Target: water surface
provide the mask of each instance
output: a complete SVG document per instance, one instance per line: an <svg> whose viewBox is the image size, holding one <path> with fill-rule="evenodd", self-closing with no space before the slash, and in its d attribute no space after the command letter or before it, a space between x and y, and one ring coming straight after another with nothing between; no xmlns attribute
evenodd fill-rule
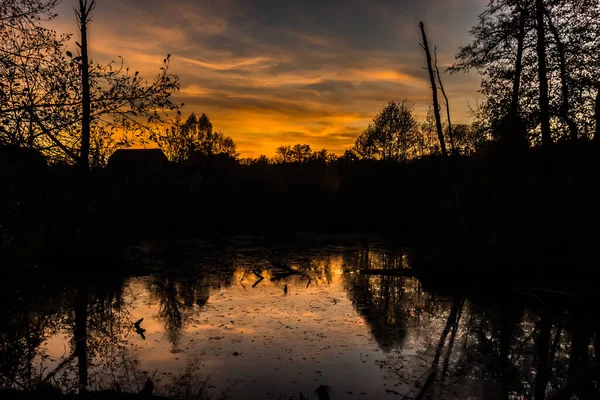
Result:
<svg viewBox="0 0 600 400"><path fill-rule="evenodd" d="M76 390L87 370L85 386L92 390L140 391L150 377L157 393L182 398L284 399L313 397L318 388L325 385L332 399L417 397L424 390L435 398L528 398L534 391L539 370L537 337L549 328L552 372L544 388L549 393L559 388L568 379L571 334L556 315L547 325L536 308L529 306L531 295L516 294L502 303L488 303L480 296L452 291L452 287L428 287L410 274L410 260L404 248L384 244L376 238L310 236L278 241L271 238L239 237L222 241L184 241L165 243L145 243L131 249L130 260L147 272L135 276L113 277L67 285L33 281L1 306L9 324L2 332L0 386L26 389L46 380L65 393ZM407 272L391 276L367 273L376 269ZM87 358L83 366L78 356L84 345ZM37 284L43 287L42 293L34 289Z"/></svg>

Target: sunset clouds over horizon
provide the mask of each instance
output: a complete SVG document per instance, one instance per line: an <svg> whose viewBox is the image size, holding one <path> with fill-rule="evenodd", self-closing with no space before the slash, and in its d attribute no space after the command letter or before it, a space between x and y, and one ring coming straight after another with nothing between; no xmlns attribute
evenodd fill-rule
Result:
<svg viewBox="0 0 600 400"><path fill-rule="evenodd" d="M216 129L234 138L243 156L272 155L276 147L284 144L307 143L314 149L326 148L339 154L351 146L358 135L386 103L406 99L414 103L417 117L423 118L431 102L431 95L418 25L421 20L425 23L431 45L438 45L440 67L452 65L458 46L469 43L468 32L485 6L485 0L373 1L272 1L114 0L98 0L90 30L91 57L106 62L122 55L127 65L151 79L166 55L171 54L171 70L180 76L181 90L174 99L185 104L183 115L206 112ZM446 89L451 101L454 122L468 121L468 105L475 105L480 78L476 73L444 75ZM58 32L77 33L72 10L76 0L64 0L57 10L59 17L50 24Z"/></svg>

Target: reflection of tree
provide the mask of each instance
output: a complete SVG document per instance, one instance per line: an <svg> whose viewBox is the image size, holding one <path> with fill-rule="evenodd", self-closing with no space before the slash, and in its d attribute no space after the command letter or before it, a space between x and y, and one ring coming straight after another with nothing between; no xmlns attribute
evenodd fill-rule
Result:
<svg viewBox="0 0 600 400"><path fill-rule="evenodd" d="M36 366L44 358L43 345L47 337L51 332L55 332L55 325L52 321L57 315L54 310L48 310L48 315L36 310L30 310L14 312L5 309L2 318L3 323L0 329L0 388L16 387L26 390L33 390L40 381L38 374L40 369Z"/></svg>
<svg viewBox="0 0 600 400"><path fill-rule="evenodd" d="M424 364L416 363L414 367L421 370L407 379L398 368L408 361L405 354L390 352L386 365L403 380L415 387L404 395L420 398L429 395L438 398L452 396L458 398L467 397L482 389L477 398L506 399L516 396L543 398L561 387L562 399L576 394L579 399L596 398L600 393L595 387L592 380L597 375L589 349L598 323L581 302L566 309L558 302L542 301L532 309L528 309L514 294L504 295L497 293L492 299L478 294L464 302L460 289L449 291L447 287L443 288L444 296L437 295L438 286L423 288L417 279L397 275L396 269L407 267L400 256L365 249L344 256L345 282L346 290L358 313L363 316L375 339L384 351L403 345L407 329L415 328L416 336L411 338L424 346L417 352ZM360 274L357 270L382 270L380 274ZM454 301L447 301L449 292L454 294Z"/></svg>
<svg viewBox="0 0 600 400"><path fill-rule="evenodd" d="M121 295L123 282L120 278L112 279L108 278L92 287L83 282L74 287L70 286L62 287L52 294L38 295L39 288L29 289L23 285L19 294L21 299L9 298L3 305L2 311L4 324L0 328L0 388L18 388L26 390L35 390L44 384L52 383L59 386L62 391L73 391L79 386L79 391L85 391L91 384L88 374L89 365L93 363L102 369L102 362L109 359L123 334L129 329L129 320L127 312L121 306L122 302ZM65 353L53 368L48 367L46 351L46 342L48 338L62 332L72 332L71 349L65 348ZM61 287L55 282L44 282L55 287Z"/></svg>
<svg viewBox="0 0 600 400"><path fill-rule="evenodd" d="M375 339L383 350L389 350L393 347L401 345L405 337L405 329L411 318L418 316L422 307L423 297L418 280L405 277L377 275L377 276L355 273L359 269L394 269L403 265L402 256L373 252L367 249L344 257L344 268L351 271L346 276L345 286L347 293L358 313L364 317Z"/></svg>
<svg viewBox="0 0 600 400"><path fill-rule="evenodd" d="M166 252L167 263L170 267L151 277L148 286L150 293L158 300L159 306L158 317L163 320L167 337L175 350L181 338L181 332L190 318L200 310L195 307L202 308L208 301L211 289L216 289L230 284L231 276L223 274L218 271L199 271L198 269L186 266L180 249L168 248Z"/></svg>
<svg viewBox="0 0 600 400"><path fill-rule="evenodd" d="M162 274L158 277L154 278L149 288L159 301L159 310L158 315L164 322L165 332L169 341L176 347L179 343L182 328L184 324L184 320L187 320L192 312L193 303L188 306L189 302L185 302L181 300L180 292L177 286L177 282L166 274ZM186 298L191 295L188 290Z"/></svg>

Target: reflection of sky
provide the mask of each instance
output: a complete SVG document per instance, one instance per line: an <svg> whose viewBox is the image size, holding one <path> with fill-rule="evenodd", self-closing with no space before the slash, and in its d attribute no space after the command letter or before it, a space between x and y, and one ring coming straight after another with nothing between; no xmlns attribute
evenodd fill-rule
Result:
<svg viewBox="0 0 600 400"><path fill-rule="evenodd" d="M297 271L307 272L282 278L283 269L271 269L262 252L236 251L230 262L202 264L193 252L208 253L204 246L196 243L175 252L184 261L175 268L161 268L157 275L128 279L123 292L123 312L103 321L99 327L104 333L99 333L89 325L89 350L100 356L90 360L90 388L95 389L112 388L117 375L120 382L131 382L145 370L152 377L158 390L165 394L169 384L190 366L196 379L209 378L209 393L217 395L224 391L234 399L290 398L302 393L310 399L319 385L330 385L334 399L354 398L377 399L388 394L387 389L414 397L428 374L438 340L450 311L451 300L422 289L421 283L414 278L373 276L358 273L357 269L367 267L398 267L402 260L389 254L365 251L331 251L324 243L319 249L320 256L310 257L308 252L288 249L285 259L298 261L290 265ZM497 398L498 389L493 380L464 377L457 386L443 385L432 389L432 393L459 398ZM466 333L474 316L468 303L450 359L451 370L458 371L462 360L472 357L467 352L477 351L478 341L471 342ZM66 329L57 333L50 332L43 346L48 357L43 362L48 372L72 352L69 346L72 332ZM76 384L76 363L74 359L64 371L68 375L67 386ZM137 335L130 322L142 319L146 340ZM144 378L122 388L134 391L142 389ZM195 301L183 302L192 294L208 301L199 307ZM164 309L167 301L181 313L165 314ZM166 332L166 326L178 326L182 329L175 336ZM182 315L180 323L167 322L167 315ZM253 289L259 274L265 277ZM456 380L451 374L446 382ZM447 355L443 352L440 367Z"/></svg>
<svg viewBox="0 0 600 400"><path fill-rule="evenodd" d="M88 344L91 353L90 386L91 390L113 388L117 379L124 391L139 391L145 382L144 370L152 377L158 390L168 391L168 385L190 366L197 379L209 377L213 395L230 388L232 398L288 398L302 393L310 398L319 385L330 385L333 399L350 398L382 398L389 389L414 398L427 378L440 336L453 306L458 301L425 287L415 278L360 274L357 269L398 267L403 264L394 254L348 245L338 247L315 235L310 241L315 247L303 247L298 237L291 244L280 239L265 247L247 238L216 247L201 241L182 242L165 253L151 246L145 248L155 274L128 280L123 292L122 309L115 308L99 288L90 292ZM431 398L492 399L503 398L497 373L499 312L506 312L507 304L489 309L489 298L466 300L451 353L448 335L439 364L440 370L449 367L445 378L440 377L430 390ZM32 374L46 376L72 353L72 297L60 291L63 304L58 308L41 306L48 314L34 310L14 315L14 325L24 328L2 338L17 341L15 348L2 349L10 360L21 360L25 370L19 376L27 375L25 340L42 316L49 323L38 326L44 332L41 345L33 348ZM509 326L513 331L510 360L515 370L514 393L521 393L535 381L535 330L539 319L536 312L518 307L510 316ZM552 383L556 388L566 383L572 334L563 331L554 360L557 373ZM75 390L77 385L77 362L73 359L54 376L60 388ZM270 268L279 260L285 260L300 274L284 277L284 268ZM142 318L146 341L136 334L131 322ZM168 316L182 315L180 323L165 323ZM182 328L178 335L167 334L166 326ZM265 277L253 289L258 273ZM51 298L43 303L58 305L59 301ZM181 312L164 313L167 301L169 309ZM0 361L0 367L7 367L5 359Z"/></svg>
<svg viewBox="0 0 600 400"><path fill-rule="evenodd" d="M149 290L154 283L152 277L134 278L127 282L124 294L124 303L132 321L144 318L141 325L145 330L145 341L131 329L120 336L119 341L140 362L139 369L151 372L157 371L156 377L164 381L184 370L189 363L199 361L199 375L210 378L211 391L216 394L229 389L233 398L249 398L264 399L266 394L296 396L300 393L310 396L319 385L329 385L336 399L365 393L362 398L380 398L395 382L378 367L386 357L371 334L368 326L354 308L345 291L341 257L335 257L329 262L330 274L318 268L312 272L310 286L305 276L292 276L279 281L271 281L272 273L268 270L261 271L265 279L252 289L257 277L251 271L239 268L233 272L232 286L212 290L207 304L183 312L187 317L177 344L171 343L165 332L165 322L160 316L160 300ZM69 341L69 334L53 336L47 343L50 352L58 361ZM284 296L283 287L287 284L289 292ZM92 365L89 375L94 376Z"/></svg>
<svg viewBox="0 0 600 400"><path fill-rule="evenodd" d="M271 282L265 273L265 279L254 288L251 287L257 278L252 274L234 274L233 286L213 292L207 303L186 325L176 352L163 334L163 323L155 318L158 312L156 303L147 302L145 295L139 296L133 307L135 317L144 317L147 340L133 339L143 369L173 372L184 367L187 360L199 359L203 372L210 376L210 384L216 386L215 391L231 388L233 398L264 398L266 393L296 395L301 392L309 396L321 384L330 385L341 399L349 391L357 393L366 392L374 398L384 394L383 376L374 361L382 356L362 319L357 314L343 292L340 260L332 265L334 272L331 285L314 282L306 289L307 281L298 278L287 280L288 293L285 297L283 291L284 282ZM143 281L130 283L130 290L139 293L146 289Z"/></svg>
<svg viewBox="0 0 600 400"><path fill-rule="evenodd" d="M315 1L171 0L103 0L98 3L90 29L91 56L106 62L122 55L133 69L139 69L144 76L152 77L166 54L171 53L173 71L181 76L182 89L175 99L187 103L186 112L206 112L218 129L233 137L244 155L273 154L275 147L282 144L307 143L317 149L325 147L338 153L349 147L375 114L389 101L401 101L406 98L415 102L419 117L424 117L431 97L423 52L420 47L419 21L426 21L431 43L439 46L440 65L444 67L453 63L458 46L468 43L468 31L484 8L487 0L437 0ZM446 76L445 87L452 102L454 122L467 121L468 102L473 106L478 97L479 77L474 74ZM65 0L58 10L60 17L52 24L58 31L76 33L76 27L71 9L76 0Z"/></svg>

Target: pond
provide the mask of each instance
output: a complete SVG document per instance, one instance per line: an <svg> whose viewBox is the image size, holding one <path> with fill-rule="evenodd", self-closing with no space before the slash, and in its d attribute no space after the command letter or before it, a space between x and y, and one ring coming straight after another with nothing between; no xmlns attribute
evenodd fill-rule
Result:
<svg viewBox="0 0 600 400"><path fill-rule="evenodd" d="M377 237L300 235L289 238L242 236L217 240L176 241L167 243L144 243L130 249L129 261L145 272L121 277L101 276L68 284L46 279L17 283L3 293L2 315L7 324L0 328L0 388L31 389L43 382L69 394L83 387L91 391L108 390L138 393L152 386L155 394L175 398L283 399L315 398L348 399L413 398L514 399L555 392L591 365L595 357L596 321L586 311L574 318L530 288L492 296L477 290L455 289L453 283L428 285L411 274L410 253L401 247L389 245ZM597 390L592 378L572 392L580 397Z"/></svg>

